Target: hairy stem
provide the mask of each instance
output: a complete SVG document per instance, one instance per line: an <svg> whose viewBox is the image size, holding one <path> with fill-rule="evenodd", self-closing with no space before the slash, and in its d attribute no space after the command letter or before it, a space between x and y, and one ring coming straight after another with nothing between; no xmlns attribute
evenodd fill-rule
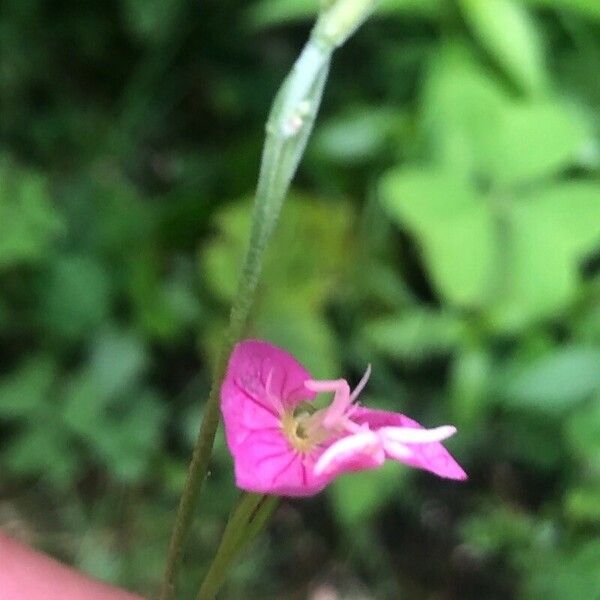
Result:
<svg viewBox="0 0 600 600"><path fill-rule="evenodd" d="M212 600L216 595L226 577L230 567L240 552L256 535L262 528L274 510L279 499L272 496L265 496L245 493L241 498L229 519L224 532L218 549L210 568L203 581L196 600Z"/></svg>
<svg viewBox="0 0 600 600"><path fill-rule="evenodd" d="M174 600L177 573L199 495L208 471L215 436L219 421L219 394L230 354L235 343L243 336L254 299L262 267L264 253L277 221L282 205L307 143L319 108L333 50L344 42L367 17L375 6L375 0L338 0L328 2L321 13L308 41L276 96L266 126L266 135L255 199L250 238L239 281L237 293L231 310L228 330L224 336L209 395L204 410L202 424L196 441L176 517L168 552L160 600Z"/></svg>

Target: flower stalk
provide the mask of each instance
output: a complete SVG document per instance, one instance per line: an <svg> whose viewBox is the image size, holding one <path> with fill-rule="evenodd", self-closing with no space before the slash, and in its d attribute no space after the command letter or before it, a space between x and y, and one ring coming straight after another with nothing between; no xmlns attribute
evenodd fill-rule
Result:
<svg viewBox="0 0 600 600"><path fill-rule="evenodd" d="M366 19L375 7L377 0L328 0L324 4L309 39L276 96L267 121L265 141L255 198L250 238L229 320L204 410L202 424L196 441L179 505L167 556L165 571L159 600L173 600L178 569L198 498L208 471L215 436L219 421L219 394L226 370L228 358L235 343L242 338L246 327L262 268L263 256L274 229L290 185L304 151L320 106L323 91L327 78L332 54Z"/></svg>
<svg viewBox="0 0 600 600"><path fill-rule="evenodd" d="M240 552L254 537L262 528L274 510L279 500L277 497L257 494L243 493L231 514L226 526L218 549L211 565L203 581L196 600L213 600L225 579L230 567Z"/></svg>

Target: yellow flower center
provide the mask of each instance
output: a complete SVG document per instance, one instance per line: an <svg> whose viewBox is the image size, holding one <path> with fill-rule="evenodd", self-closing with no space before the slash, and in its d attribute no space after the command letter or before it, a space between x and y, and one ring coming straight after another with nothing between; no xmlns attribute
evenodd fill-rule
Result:
<svg viewBox="0 0 600 600"><path fill-rule="evenodd" d="M325 413L325 409L316 409L308 403L303 403L293 411L285 411L281 418L281 428L291 447L295 450L304 454L311 452L315 447L329 439L339 431L335 429L330 430L325 428L322 423L323 417Z"/></svg>
<svg viewBox="0 0 600 600"><path fill-rule="evenodd" d="M290 444L294 449L300 452L305 453L309 452L315 446L315 441L309 437L307 429L307 420L310 416L306 413L296 416L292 413L286 411L283 415L281 421L282 430Z"/></svg>

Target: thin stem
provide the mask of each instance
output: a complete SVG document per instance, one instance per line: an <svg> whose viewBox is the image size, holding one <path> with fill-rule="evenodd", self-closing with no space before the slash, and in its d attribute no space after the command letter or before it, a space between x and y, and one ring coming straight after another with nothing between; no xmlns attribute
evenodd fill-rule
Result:
<svg viewBox="0 0 600 600"><path fill-rule="evenodd" d="M209 466L214 439L219 421L219 393L226 370L228 358L234 345L243 335L253 302L262 267L262 259L278 217L284 199L308 139L320 102L329 67L330 51L309 41L277 96L267 124L267 134L257 189L250 239L235 300L231 310L228 330L224 338L208 398L204 410L202 423L193 452L170 543L160 599L171 600L175 593L175 581L185 542L193 517L194 510Z"/></svg>
<svg viewBox="0 0 600 600"><path fill-rule="evenodd" d="M324 5L310 38L276 96L267 122L266 137L257 187L250 238L235 299L231 310L228 330L224 338L204 412L203 420L193 452L186 481L178 509L168 552L160 600L173 600L175 593L175 582L185 543L192 521L195 507L208 470L215 436L219 421L219 393L227 366L228 358L234 345L243 335L253 303L262 267L264 253L277 221L282 205L307 143L320 105L333 50L344 42L368 16L376 5L376 0L335 0ZM241 545L243 538L235 542Z"/></svg>
<svg viewBox="0 0 600 600"><path fill-rule="evenodd" d="M274 510L279 500L277 497L252 494L244 494L241 498L231 515L224 532L218 550L198 593L197 600L213 600L225 579L232 563L242 550L262 529Z"/></svg>

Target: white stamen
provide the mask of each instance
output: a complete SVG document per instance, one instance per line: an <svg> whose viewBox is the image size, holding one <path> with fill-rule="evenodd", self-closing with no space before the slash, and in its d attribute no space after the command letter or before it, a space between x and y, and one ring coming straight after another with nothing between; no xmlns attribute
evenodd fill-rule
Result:
<svg viewBox="0 0 600 600"><path fill-rule="evenodd" d="M442 441L450 437L455 434L457 430L454 426L447 425L432 429L425 429L409 427L383 427L378 429L378 433L385 439L402 444L424 444Z"/></svg>
<svg viewBox="0 0 600 600"><path fill-rule="evenodd" d="M362 391L369 379L371 372L371 366L369 363L363 376L354 390L350 395L350 403L354 402L354 401Z"/></svg>
<svg viewBox="0 0 600 600"><path fill-rule="evenodd" d="M317 476L332 470L338 465L355 456L366 455L373 458L378 463L382 464L386 460L381 441L378 435L372 431L368 430L356 434L345 437L334 443L323 453L315 464L314 471Z"/></svg>
<svg viewBox="0 0 600 600"><path fill-rule="evenodd" d="M318 393L323 392L334 392L334 397L330 406L322 412L322 424L327 429L333 429L338 425L341 418L350 404L350 389L346 380L342 379L336 380L328 380L322 381L308 380L303 383L307 389Z"/></svg>
<svg viewBox="0 0 600 600"><path fill-rule="evenodd" d="M383 438L383 446L386 453L392 458L401 461L408 458L412 456L412 451L408 447L403 444L394 441L390 439Z"/></svg>
<svg viewBox="0 0 600 600"><path fill-rule="evenodd" d="M267 397L274 405L279 414L282 414L284 409L281 399L271 392L272 377L273 373L273 369L269 370L269 371L265 385L265 390Z"/></svg>

